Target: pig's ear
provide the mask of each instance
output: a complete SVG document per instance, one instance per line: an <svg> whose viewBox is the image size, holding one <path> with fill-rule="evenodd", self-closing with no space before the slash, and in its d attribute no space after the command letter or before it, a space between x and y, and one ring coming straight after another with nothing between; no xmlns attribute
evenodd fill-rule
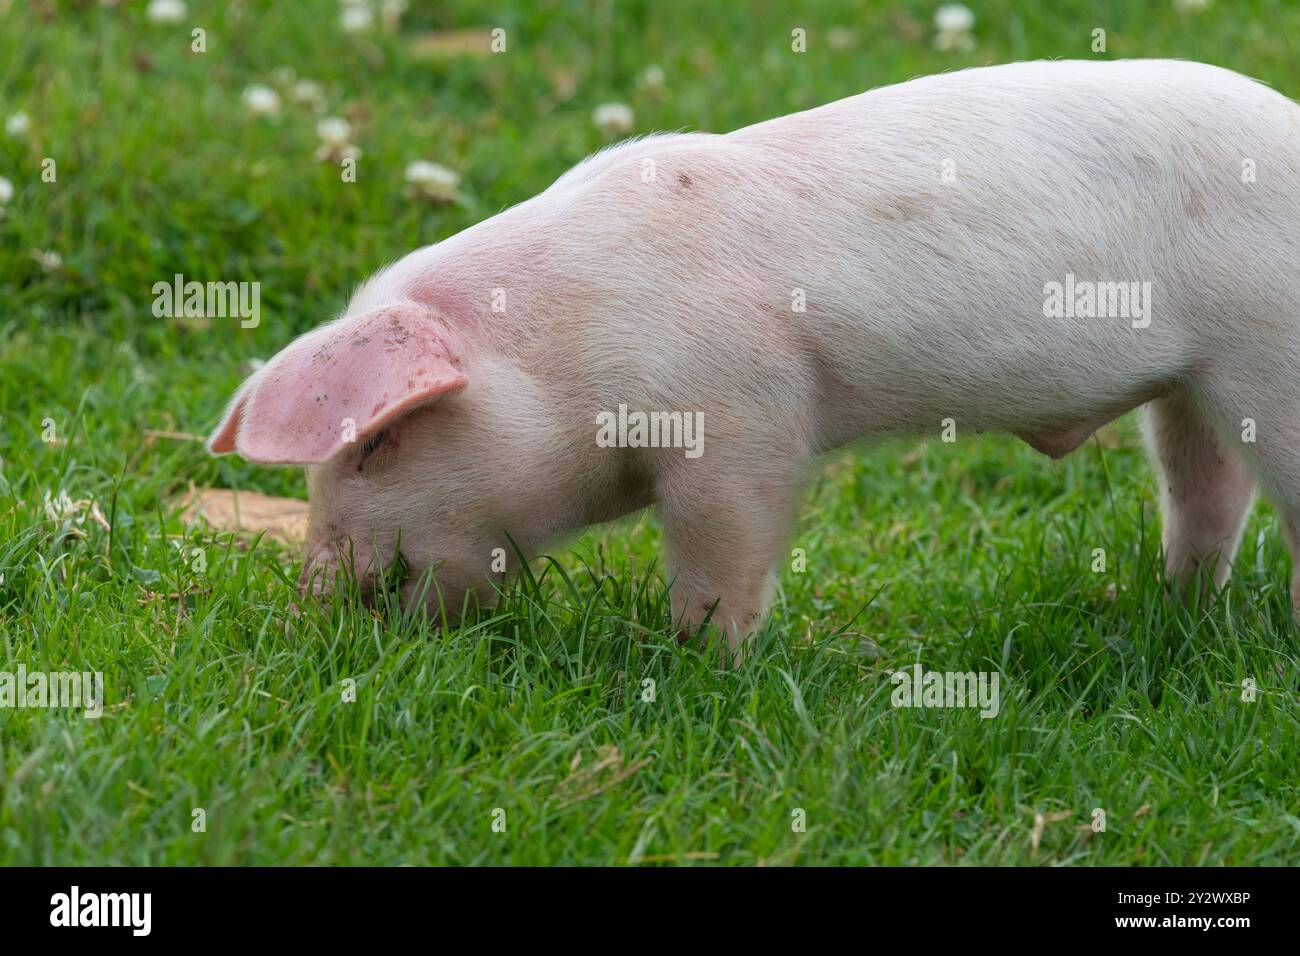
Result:
<svg viewBox="0 0 1300 956"><path fill-rule="evenodd" d="M250 461L271 464L316 464L330 459L352 443L361 442L402 415L427 402L463 389L468 384L458 339L426 310L413 306L397 306L328 324L295 340L241 386L207 445L215 455L234 451Z"/></svg>

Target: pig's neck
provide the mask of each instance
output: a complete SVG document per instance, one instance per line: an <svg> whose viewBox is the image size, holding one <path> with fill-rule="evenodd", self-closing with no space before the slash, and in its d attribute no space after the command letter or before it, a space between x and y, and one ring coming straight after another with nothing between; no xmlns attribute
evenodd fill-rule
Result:
<svg viewBox="0 0 1300 956"><path fill-rule="evenodd" d="M374 296L386 300L407 299L426 305L478 347L521 359L534 347L539 331L556 318L557 303L581 301L574 263L564 261L563 244L555 242L552 208L544 193L434 245L414 251L390 267L375 281Z"/></svg>

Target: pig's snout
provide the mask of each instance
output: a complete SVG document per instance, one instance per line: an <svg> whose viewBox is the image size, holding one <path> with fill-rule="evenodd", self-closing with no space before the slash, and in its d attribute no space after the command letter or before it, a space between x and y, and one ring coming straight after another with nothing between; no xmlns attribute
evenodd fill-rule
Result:
<svg viewBox="0 0 1300 956"><path fill-rule="evenodd" d="M304 556L303 565L298 584L298 592L302 599L312 598L319 601L329 598L339 585L342 576L344 583L354 581L362 603L368 607L376 606L381 590L387 590L396 582L404 597L411 577L410 563L405 555L398 553L390 564L386 564L373 555L369 561L353 557L346 539L310 546ZM400 567L396 580L390 580L389 573Z"/></svg>
<svg viewBox="0 0 1300 956"><path fill-rule="evenodd" d="M310 546L304 556L303 565L298 584L299 597L324 600L334 593L345 566L343 545L332 541L324 544ZM374 596L376 577L370 562L364 571L361 567L354 569L355 577L363 602L370 604Z"/></svg>
<svg viewBox="0 0 1300 956"><path fill-rule="evenodd" d="M298 584L298 592L301 599L312 598L319 600L329 596L333 591L338 568L337 552L334 548L316 546L308 549L304 556L303 565Z"/></svg>
<svg viewBox="0 0 1300 956"><path fill-rule="evenodd" d="M451 625L460 620L467 606L489 609L495 605L497 595L492 587L474 574L475 569L467 563L427 562L422 556L396 551L388 562L381 559L379 550L375 550L368 559L354 552L353 543L348 538L322 534L311 541L305 552L298 582L299 601L327 601L341 585L349 594L354 580L360 601L367 607L376 607L383 593L392 592L402 608L423 605L431 617L443 616Z"/></svg>

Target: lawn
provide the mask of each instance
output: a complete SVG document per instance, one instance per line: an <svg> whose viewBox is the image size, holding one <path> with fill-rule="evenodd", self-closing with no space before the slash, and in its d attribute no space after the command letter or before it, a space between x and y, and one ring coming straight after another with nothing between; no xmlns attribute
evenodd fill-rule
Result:
<svg viewBox="0 0 1300 956"><path fill-rule="evenodd" d="M1156 483L1130 416L1057 464L1004 436L923 437L837 455L808 490L774 610L747 665L723 669L716 651L673 641L654 513L596 528L537 562L497 609L450 628L387 604L373 611L340 600L290 613L301 555L288 545L185 526L175 501L193 485L305 497L302 471L208 457L200 442L249 366L342 309L352 288L378 266L533 195L606 140L591 114L606 101L631 105L635 130L726 130L920 74L1027 58L1169 56L1217 62L1300 97L1300 8L1285 0L1245 0L1186 14L1169 2L976 2L973 49L935 50L932 4L917 2L702 3L685 1L412 3L396 30L344 31L337 0L191 0L181 23L152 22L141 2L0 1L0 119L26 112L28 127L0 137L0 174L14 185L0 222L0 670L103 672L106 713L97 721L63 709L0 708L0 864L1293 864L1300 861L1300 678L1284 548L1273 512L1257 507L1232 584L1214 607L1172 607L1161 590ZM261 324L154 317L152 286L175 276L261 283ZM891 673L918 663L931 670L998 672L1001 712L893 707ZM461 175L456 202L440 205L410 197L403 170L415 159L439 163ZM345 117L360 155L355 183L318 153L318 120ZM278 115L253 115L245 93L253 85L278 91ZM481 54L481 36L447 31L505 29L505 52ZM807 30L807 53L791 51L792 29ZM204 28L206 52L191 51L194 26ZM1092 52L1094 29L1106 29L1106 53Z"/></svg>

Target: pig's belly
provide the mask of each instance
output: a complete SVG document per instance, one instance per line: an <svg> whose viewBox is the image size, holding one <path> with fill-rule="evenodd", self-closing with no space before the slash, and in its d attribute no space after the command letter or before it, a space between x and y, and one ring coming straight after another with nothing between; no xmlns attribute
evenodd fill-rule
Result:
<svg viewBox="0 0 1300 956"><path fill-rule="evenodd" d="M818 364L825 373L819 383L819 407L830 412L822 417L824 446L835 447L862 436L938 433L951 418L960 433L999 432L1014 433L1045 454L1058 458L1082 444L1098 427L1167 392L1182 370L1183 352L1173 332L1150 334L1145 342L1120 331L1106 337L1051 325L1018 342L1010 330L1002 341L990 346L985 336L963 332L961 326L947 329L944 334L916 335L916 328L891 331L897 340L884 345L880 335L873 335L854 346L823 354Z"/></svg>

